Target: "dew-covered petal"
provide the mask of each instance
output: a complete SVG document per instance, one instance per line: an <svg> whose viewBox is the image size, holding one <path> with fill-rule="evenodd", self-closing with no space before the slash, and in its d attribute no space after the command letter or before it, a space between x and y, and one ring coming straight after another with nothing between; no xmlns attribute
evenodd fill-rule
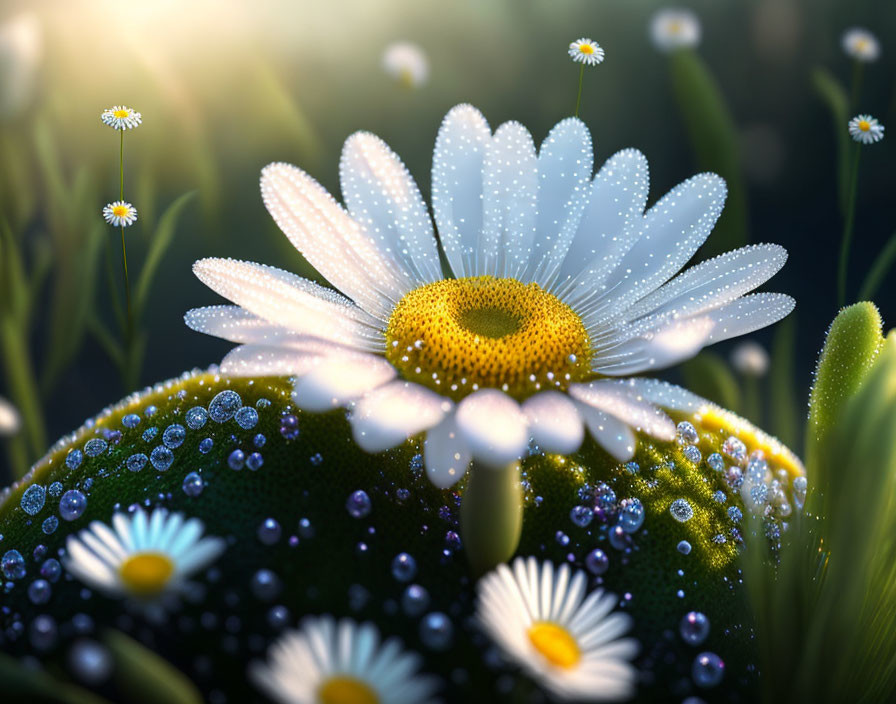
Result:
<svg viewBox="0 0 896 704"><path fill-rule="evenodd" d="M632 428L661 440L672 440L675 436L675 424L664 412L634 391L625 389L612 380L598 380L585 384L574 384L570 386L569 393L571 397L588 406L595 408L613 416Z"/></svg>
<svg viewBox="0 0 896 704"><path fill-rule="evenodd" d="M522 404L522 409L527 419L530 434L535 443L544 451L549 453L566 454L576 451L580 446L584 436L584 430L581 417L574 403L564 394L557 391L545 391L532 396Z"/></svg>
<svg viewBox="0 0 896 704"><path fill-rule="evenodd" d="M373 355L328 357L316 365L307 373L296 381L292 396L295 403L302 409L317 412L331 410L358 398L367 392L392 380L396 374L394 367L384 359Z"/></svg>
<svg viewBox="0 0 896 704"><path fill-rule="evenodd" d="M620 333L621 341L610 346L596 350L592 366L594 371L607 376L620 376L665 368L681 362L694 356L705 346L710 343L715 324L710 315L706 314L700 317L680 320L674 319L656 329L643 330L636 326L627 333L632 336L626 340L626 328Z"/></svg>
<svg viewBox="0 0 896 704"><path fill-rule="evenodd" d="M219 305L190 309L184 316L185 323L192 330L237 343L275 344L302 337L286 327L274 324L238 306L226 305Z"/></svg>
<svg viewBox="0 0 896 704"><path fill-rule="evenodd" d="M471 106L464 104L452 108L445 117L436 139L432 171L432 204L439 235L448 261L455 276L461 278L476 276L483 217L483 162L486 148L491 139L491 131L487 122L480 112Z"/></svg>
<svg viewBox="0 0 896 704"><path fill-rule="evenodd" d="M349 137L344 146L340 162L340 178L344 200L353 218L376 243L379 250L393 257L416 285L432 282L442 278L439 256L430 217L416 184L403 163L381 139L367 132L359 132Z"/></svg>
<svg viewBox="0 0 896 704"><path fill-rule="evenodd" d="M477 275L520 278L527 266L535 235L538 190L537 159L532 137L520 123L508 122L499 127L486 148L483 166L483 195L484 213L479 258L476 268Z"/></svg>
<svg viewBox="0 0 896 704"><path fill-rule="evenodd" d="M464 476L471 460L471 451L461 436L456 419L456 414L453 410L442 420L440 424L428 431L424 444L424 465L430 481L436 486L443 489L451 487Z"/></svg>
<svg viewBox="0 0 896 704"><path fill-rule="evenodd" d="M451 401L420 385L403 381L394 381L374 390L358 401L350 418L354 437L358 445L367 452L379 452L399 445L411 437L438 424L454 405Z"/></svg>
<svg viewBox="0 0 896 704"><path fill-rule="evenodd" d="M645 400L658 406L672 410L694 413L711 404L703 398L681 387L659 379L643 378L632 378L630 379L613 380L609 382L617 385L621 388L632 391Z"/></svg>
<svg viewBox="0 0 896 704"><path fill-rule="evenodd" d="M528 443L528 434L526 418L516 401L497 389L482 389L464 398L458 406L456 418L459 429L463 438L469 446L474 459L488 466L502 467L521 457Z"/></svg>
<svg viewBox="0 0 896 704"><path fill-rule="evenodd" d="M636 440L633 431L626 423L610 415L587 404L582 403L579 408L590 433L599 444L611 455L620 462L628 461L634 454Z"/></svg>
<svg viewBox="0 0 896 704"><path fill-rule="evenodd" d="M775 293L759 293L741 297L723 306L705 313L714 323L708 342L715 343L746 334L770 325L786 317L795 307L795 300L788 295Z"/></svg>

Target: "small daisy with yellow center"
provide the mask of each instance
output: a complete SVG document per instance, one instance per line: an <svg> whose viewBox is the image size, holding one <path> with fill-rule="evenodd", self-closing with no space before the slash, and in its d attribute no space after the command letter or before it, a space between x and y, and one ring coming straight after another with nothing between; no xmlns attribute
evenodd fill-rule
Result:
<svg viewBox="0 0 896 704"><path fill-rule="evenodd" d="M676 49L696 47L700 42L702 30L700 22L696 14L689 10L672 8L658 10L651 19L649 27L650 38L655 47L661 51L671 51Z"/></svg>
<svg viewBox="0 0 896 704"><path fill-rule="evenodd" d="M176 590L188 576L210 565L225 549L225 541L216 537L201 537L204 529L203 522L196 518L186 519L182 513L170 513L164 508L157 508L149 515L139 506L131 516L119 512L113 516L111 529L106 523L94 521L85 529L67 539L64 563L67 570L82 582L109 594L151 600Z"/></svg>
<svg viewBox="0 0 896 704"><path fill-rule="evenodd" d="M106 222L116 227L126 227L132 225L137 219L137 210L133 205L125 201L119 200L104 206L102 213Z"/></svg>
<svg viewBox="0 0 896 704"><path fill-rule="evenodd" d="M348 619L337 621L329 615L304 618L300 630L285 633L270 648L267 663L252 663L249 674L256 686L278 704L429 704L438 686L435 678L419 675L420 656L403 650L395 638L382 642L377 627L369 623L358 624Z"/></svg>
<svg viewBox="0 0 896 704"><path fill-rule="evenodd" d="M410 42L400 41L388 45L384 51L382 58L383 68L387 74L407 88L416 88L425 84L429 76L429 62L423 49L418 45Z"/></svg>
<svg viewBox="0 0 896 704"><path fill-rule="evenodd" d="M637 640L622 637L631 627L631 616L613 610L617 602L616 597L599 589L587 594L587 576L580 570L573 572L566 563L557 568L549 561L540 563L533 557L517 557L510 566L502 564L478 581L475 619L509 661L521 667L541 686L558 699L580 701L621 701L633 695L637 673L630 661L638 653Z"/></svg>
<svg viewBox="0 0 896 704"><path fill-rule="evenodd" d="M134 129L142 123L142 114L126 106L117 105L113 107L106 109L101 113L101 119L103 123L117 130L121 130Z"/></svg>
<svg viewBox="0 0 896 704"><path fill-rule="evenodd" d="M605 57L605 50L596 42L587 38L582 38L570 43L568 51L569 55L575 62L579 62L588 65L596 65L602 62Z"/></svg>
<svg viewBox="0 0 896 704"><path fill-rule="evenodd" d="M745 376L758 378L763 376L767 373L770 363L769 355L765 348L756 342L752 341L745 341L733 349L731 356L731 361L732 365L736 371Z"/></svg>
<svg viewBox="0 0 896 704"><path fill-rule="evenodd" d="M848 126L848 130L853 140L862 144L870 144L878 142L884 138L884 126L878 122L878 120L867 114L857 116L850 120Z"/></svg>
<svg viewBox="0 0 896 704"><path fill-rule="evenodd" d="M843 35L841 41L843 50L849 57L854 59L859 62L868 63L876 61L879 57L881 52L880 48L880 44L876 36L868 30L863 28L856 27L848 29Z"/></svg>

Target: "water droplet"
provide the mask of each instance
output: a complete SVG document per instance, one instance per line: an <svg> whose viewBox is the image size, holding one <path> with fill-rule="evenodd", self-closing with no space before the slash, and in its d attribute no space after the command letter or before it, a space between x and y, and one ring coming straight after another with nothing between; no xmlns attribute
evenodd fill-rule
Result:
<svg viewBox="0 0 896 704"><path fill-rule="evenodd" d="M711 652L702 652L695 659L692 668L692 678L697 686L703 688L710 688L718 685L723 679L725 668L725 664L719 656Z"/></svg>
<svg viewBox="0 0 896 704"><path fill-rule="evenodd" d="M596 548L591 551L585 558L585 565L588 571L597 576L604 574L609 569L609 558L603 550Z"/></svg>
<svg viewBox="0 0 896 704"><path fill-rule="evenodd" d="M49 535L55 532L58 526L58 519L54 516L50 516L44 520L42 524L42 530L45 534Z"/></svg>
<svg viewBox="0 0 896 704"><path fill-rule="evenodd" d="M441 612L430 612L421 620L420 627L420 638L425 647L434 650L441 651L445 650L450 646L453 639L453 625L447 615Z"/></svg>
<svg viewBox="0 0 896 704"><path fill-rule="evenodd" d="M734 436L729 436L722 445L721 449L723 453L739 464L743 463L745 461L747 454L746 447L741 440Z"/></svg>
<svg viewBox="0 0 896 704"><path fill-rule="evenodd" d="M165 446L171 449L176 448L183 444L186 436L186 430L181 424L170 424L163 433L162 441Z"/></svg>
<svg viewBox="0 0 896 704"><path fill-rule="evenodd" d="M281 630L287 626L291 620L291 614L288 608L282 605L276 605L271 607L267 614L267 621L270 627L275 630Z"/></svg>
<svg viewBox="0 0 896 704"><path fill-rule="evenodd" d="M430 601L430 596L427 590L422 586L417 584L413 584L408 586L402 594L401 603L402 608L405 614L410 617L416 617L420 615L428 608Z"/></svg>
<svg viewBox="0 0 896 704"><path fill-rule="evenodd" d="M44 651L51 649L56 642L57 636L57 625L55 620L50 615L42 614L32 619L30 631L30 642L35 649Z"/></svg>
<svg viewBox="0 0 896 704"><path fill-rule="evenodd" d="M260 433L255 435L253 439L253 443L257 448L261 449L265 445L266 441L266 436Z"/></svg>
<svg viewBox="0 0 896 704"><path fill-rule="evenodd" d="M201 494L205 485L201 475L197 472L189 472L184 478L182 485L182 490L187 496L195 498Z"/></svg>
<svg viewBox="0 0 896 704"><path fill-rule="evenodd" d="M298 523L298 531L301 538L306 539L311 539L314 535L314 528L308 518L301 518Z"/></svg>
<svg viewBox="0 0 896 704"><path fill-rule="evenodd" d="M41 566L40 571L40 575L51 583L55 583L61 575L62 569L60 562L54 558L48 558Z"/></svg>
<svg viewBox="0 0 896 704"><path fill-rule="evenodd" d="M83 453L78 449L73 449L68 452L65 462L67 467L70 469L75 469L80 466L83 460Z"/></svg>
<svg viewBox="0 0 896 704"><path fill-rule="evenodd" d="M158 433L158 427L152 426L154 427L147 428L142 434L142 440L147 443L152 442Z"/></svg>
<svg viewBox="0 0 896 704"><path fill-rule="evenodd" d="M22 509L29 515L34 516L44 507L46 499L46 491L43 486L34 484L27 489L22 495L20 502Z"/></svg>
<svg viewBox="0 0 896 704"><path fill-rule="evenodd" d="M63 490L63 486L61 482L56 481L50 484L48 491L51 497L56 497L60 496Z"/></svg>
<svg viewBox="0 0 896 704"><path fill-rule="evenodd" d="M577 526L584 528L588 526L592 522L594 515L593 510L585 506L579 505L573 507L570 512L570 520Z"/></svg>
<svg viewBox="0 0 896 704"><path fill-rule="evenodd" d="M281 525L273 518L266 518L257 529L257 536L260 542L269 546L278 542L282 533Z"/></svg>
<svg viewBox="0 0 896 704"><path fill-rule="evenodd" d="M645 510L640 500L636 498L632 498L623 500L620 505L619 524L627 533L634 533L643 525L645 517Z"/></svg>
<svg viewBox="0 0 896 704"><path fill-rule="evenodd" d="M209 415L214 422L223 423L233 418L238 409L242 407L242 401L238 393L229 389L220 392L213 398L208 407Z"/></svg>
<svg viewBox="0 0 896 704"><path fill-rule="evenodd" d="M136 427L142 421L139 415L132 413L125 415L122 419L122 425L127 428L132 429Z"/></svg>
<svg viewBox="0 0 896 704"><path fill-rule="evenodd" d="M683 421L677 424L677 436L679 444L693 445L699 441L699 435L694 425L687 421Z"/></svg>
<svg viewBox="0 0 896 704"><path fill-rule="evenodd" d="M609 540L610 544L614 549L622 551L630 548L633 543L631 535L624 530L622 526L617 524L610 529L609 536Z"/></svg>
<svg viewBox="0 0 896 704"><path fill-rule="evenodd" d="M126 465L129 470L133 472L137 472L143 469L149 458L144 453L135 453L126 459Z"/></svg>
<svg viewBox="0 0 896 704"><path fill-rule="evenodd" d="M79 640L74 644L69 652L68 660L69 666L76 678L87 685L98 686L106 682L111 675L113 668L112 658L106 648L92 640Z"/></svg>
<svg viewBox="0 0 896 704"><path fill-rule="evenodd" d="M155 469L160 472L167 471L173 463L174 456L171 450L167 447L163 445L159 445L153 449L150 455L150 462Z"/></svg>
<svg viewBox="0 0 896 704"><path fill-rule="evenodd" d="M259 569L252 577L250 587L255 597L263 601L270 601L276 598L280 593L282 589L282 583L279 577L272 571L268 569Z"/></svg>
<svg viewBox="0 0 896 704"><path fill-rule="evenodd" d="M98 438L94 438L86 442L84 449L85 454L89 457L95 457L105 452L108 446L107 442L105 440Z"/></svg>
<svg viewBox="0 0 896 704"><path fill-rule="evenodd" d="M709 634L710 630L710 623L708 617L701 612L695 611L691 611L683 616L679 625L679 632L683 640L688 644L694 646L699 645L705 641Z"/></svg>
<svg viewBox="0 0 896 704"><path fill-rule="evenodd" d="M685 540L681 540L677 545L677 549L681 554L686 555L690 554L692 547L690 543Z"/></svg>
<svg viewBox="0 0 896 704"><path fill-rule="evenodd" d="M725 469L725 465L724 458L720 454L716 453L711 453L707 458L706 462L708 466L712 469L717 472L723 472Z"/></svg>
<svg viewBox="0 0 896 704"><path fill-rule="evenodd" d="M323 463L323 458L320 453L316 453L309 458L310 463L314 466L319 466Z"/></svg>
<svg viewBox="0 0 896 704"><path fill-rule="evenodd" d="M736 506L730 506L727 512L730 519L734 522L738 523L743 519L742 511Z"/></svg>
<svg viewBox="0 0 896 704"><path fill-rule="evenodd" d="M237 449L230 453L227 462L229 467L234 470L242 470L245 463L245 453L241 450Z"/></svg>
<svg viewBox="0 0 896 704"><path fill-rule="evenodd" d="M699 464L702 460L702 455L699 449L694 445L688 445L683 448L682 453L686 459L694 464Z"/></svg>
<svg viewBox="0 0 896 704"><path fill-rule="evenodd" d="M200 453L205 454L209 453L213 447L214 442L212 438L204 438L199 445L199 449Z"/></svg>
<svg viewBox="0 0 896 704"><path fill-rule="evenodd" d="M680 522L685 522L689 520L693 517L693 510L687 499L680 498L673 501L669 510L674 519Z"/></svg>
<svg viewBox="0 0 896 704"><path fill-rule="evenodd" d="M200 429L206 425L209 415L205 408L197 406L188 410L185 415L185 421L188 427L193 430L197 430Z"/></svg>
<svg viewBox="0 0 896 704"><path fill-rule="evenodd" d="M18 550L13 549L6 552L0 561L0 570L7 579L12 580L22 579L26 575L25 560Z"/></svg>
<svg viewBox="0 0 896 704"><path fill-rule="evenodd" d="M257 452L253 452L247 457L246 461L246 465L250 470L255 471L259 469L263 466L264 462L263 456Z"/></svg>
<svg viewBox="0 0 896 704"><path fill-rule="evenodd" d="M397 555L393 560L391 566L391 572L394 578L401 582L408 582L414 578L417 572L417 565L415 559L407 553L403 552Z"/></svg>
<svg viewBox="0 0 896 704"><path fill-rule="evenodd" d="M75 520L81 516L87 507L87 498L81 491L75 490L68 490L61 498L59 504L59 511L60 515L64 520L69 521Z"/></svg>
<svg viewBox="0 0 896 704"><path fill-rule="evenodd" d="M362 490L357 490L350 495L346 501L346 509L351 516L357 519L365 517L371 512L372 507L372 503L366 492Z"/></svg>
<svg viewBox="0 0 896 704"><path fill-rule="evenodd" d="M257 425L259 417L258 412L253 408L248 406L244 406L237 411L235 417L237 424L242 428L246 430L252 429Z"/></svg>
<svg viewBox="0 0 896 704"><path fill-rule="evenodd" d="M48 581L44 579L37 579L29 584L27 592L29 600L36 605L44 604L48 602L52 593L52 589Z"/></svg>
<svg viewBox="0 0 896 704"><path fill-rule="evenodd" d="M298 419L295 415L289 414L283 414L280 418L280 422L279 431L284 438L288 440L295 440L300 434Z"/></svg>

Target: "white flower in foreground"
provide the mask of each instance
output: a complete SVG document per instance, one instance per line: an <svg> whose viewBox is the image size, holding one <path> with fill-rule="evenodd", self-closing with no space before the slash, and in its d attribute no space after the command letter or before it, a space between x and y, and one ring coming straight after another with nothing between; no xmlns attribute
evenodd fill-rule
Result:
<svg viewBox="0 0 896 704"><path fill-rule="evenodd" d="M842 37L842 46L845 53L850 57L862 62L872 62L877 60L880 55L880 45L876 36L866 29L855 27L847 30Z"/></svg>
<svg viewBox="0 0 896 704"><path fill-rule="evenodd" d="M417 44L402 41L393 43L387 46L382 57L382 65L387 74L396 80L409 87L418 87L426 83L429 76L429 62L423 49Z"/></svg>
<svg viewBox="0 0 896 704"><path fill-rule="evenodd" d="M24 12L0 24L0 119L11 118L21 114L27 109L35 94L38 83L38 74L43 54L43 38L39 20L33 12Z"/></svg>
<svg viewBox="0 0 896 704"><path fill-rule="evenodd" d="M225 541L216 537L201 538L204 528L203 522L196 518L186 519L182 513L170 513L164 508L156 508L149 517L140 507L130 516L117 512L112 519L114 530L102 522L94 521L85 529L67 538L64 562L67 570L84 583L113 595L126 595L143 599L152 599L177 589L188 576L212 563L225 549Z"/></svg>
<svg viewBox="0 0 896 704"><path fill-rule="evenodd" d="M869 115L859 115L851 119L848 125L848 131L854 141L866 144L876 143L884 138L884 126L879 123L877 119Z"/></svg>
<svg viewBox="0 0 896 704"><path fill-rule="evenodd" d="M726 190L721 177L702 173L677 186L647 211L648 173L646 158L633 148L614 154L592 178L592 147L587 127L577 119L565 119L552 130L538 153L528 132L519 123L506 123L493 134L481 113L464 104L449 111L436 140L433 168L433 208L438 231L454 278L444 278L432 222L416 185L399 158L378 137L362 132L348 138L340 161L345 210L312 178L294 166L275 162L264 169L261 180L264 204L294 245L341 294L289 273L263 265L223 259L199 260L193 270L205 284L238 305L192 309L185 318L191 328L241 344L222 361L223 373L242 376L289 375L296 377L293 399L300 408L316 412L349 406L355 440L368 452L383 451L425 432L424 463L430 479L442 488L461 479L471 459L503 467L525 453L531 437L547 453L571 453L580 447L585 429L617 459L626 460L635 452L635 430L665 441L675 437L675 424L622 376L660 369L694 356L703 346L753 331L779 320L793 309L793 299L776 293L746 294L776 273L787 257L777 245L752 245L701 263L676 276L708 236L722 208Z"/></svg>
<svg viewBox="0 0 896 704"><path fill-rule="evenodd" d="M598 43L586 38L581 38L569 44L568 52L573 61L589 65L596 65L602 62L605 57L605 51Z"/></svg>
<svg viewBox="0 0 896 704"><path fill-rule="evenodd" d="M533 557L517 557L510 566L502 564L482 578L477 585L476 620L509 660L522 667L537 682L559 698L580 701L617 701L626 699L633 695L637 672L630 661L638 652L637 640L622 637L631 627L630 615L620 612L611 613L617 602L616 597L599 589L586 596L587 579L581 569L573 573L566 563L557 568L549 561L540 563Z"/></svg>
<svg viewBox="0 0 896 704"><path fill-rule="evenodd" d="M4 398L0 396L0 437L14 435L21 429L21 418L16 408Z"/></svg>
<svg viewBox="0 0 896 704"><path fill-rule="evenodd" d="M431 701L437 680L417 674L421 660L418 655L404 651L396 638L381 643L377 628L370 623L358 624L348 619L337 621L330 616L304 618L301 630L286 632L270 647L268 663L254 663L250 668L251 679L275 701L281 704L424 704Z"/></svg>
<svg viewBox="0 0 896 704"><path fill-rule="evenodd" d="M134 129L142 123L142 114L125 106L118 105L104 110L101 114L101 119L103 123L117 130L121 130Z"/></svg>
<svg viewBox="0 0 896 704"><path fill-rule="evenodd" d="M662 51L669 51L680 48L690 48L695 47L699 44L701 37L701 24L696 14L689 10L683 9L668 8L657 11L651 19L649 29L651 39L656 48Z"/></svg>
<svg viewBox="0 0 896 704"><path fill-rule="evenodd" d="M731 356L732 366L740 373L746 376L757 377L761 377L765 375L768 369L770 363L769 356L764 347L753 341L745 341L733 349Z"/></svg>
<svg viewBox="0 0 896 704"><path fill-rule="evenodd" d="M132 225L137 219L137 210L133 205L127 202L118 200L103 207L103 216L106 222L117 227L124 227Z"/></svg>

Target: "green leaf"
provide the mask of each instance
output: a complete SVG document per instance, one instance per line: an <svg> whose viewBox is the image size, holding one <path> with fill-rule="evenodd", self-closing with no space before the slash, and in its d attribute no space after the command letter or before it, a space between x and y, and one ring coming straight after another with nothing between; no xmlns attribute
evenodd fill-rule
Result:
<svg viewBox="0 0 896 704"><path fill-rule="evenodd" d="M104 635L103 640L110 650L115 662L115 679L118 686L128 695L127 701L151 704L162 702L169 704L201 704L202 700L200 693L184 674L158 655L120 631L107 631Z"/></svg>
<svg viewBox="0 0 896 704"><path fill-rule="evenodd" d="M179 216L186 205L194 196L197 192L191 191L180 196L167 208L161 217L152 239L146 258L137 283L134 309L135 317L139 319L147 301L154 277L164 255L172 242Z"/></svg>
<svg viewBox="0 0 896 704"><path fill-rule="evenodd" d="M846 404L862 385L883 344L882 321L878 310L872 303L862 302L843 308L834 320L830 328L816 368L815 381L810 396L810 407L806 441L806 453L807 465L811 465L826 435L839 422Z"/></svg>
<svg viewBox="0 0 896 704"><path fill-rule="evenodd" d="M801 409L797 401L797 396L794 385L794 378L796 334L795 316L792 314L777 325L773 341L769 375L770 415L770 430L786 445L792 448L798 447Z"/></svg>
<svg viewBox="0 0 896 704"><path fill-rule="evenodd" d="M674 52L670 57L670 72L673 91L683 123L700 169L717 173L726 180L728 191L726 206L712 235L703 247L702 254L708 257L745 245L749 241L747 197L740 164L738 132L716 81L701 58L689 48Z"/></svg>
<svg viewBox="0 0 896 704"><path fill-rule="evenodd" d="M713 352L703 351L697 356L681 365L681 369L684 379L684 385L693 392L719 405L736 413L742 412L741 398L737 382L733 374L723 358Z"/></svg>
<svg viewBox="0 0 896 704"><path fill-rule="evenodd" d="M0 678L4 702L28 702L32 704L109 704L107 700L78 687L56 680L43 670L27 667L20 662L0 652Z"/></svg>
<svg viewBox="0 0 896 704"><path fill-rule="evenodd" d="M859 294L859 300L869 301L873 299L877 291L896 261L896 233L893 233L884 247L875 259L874 263L865 278Z"/></svg>
<svg viewBox="0 0 896 704"><path fill-rule="evenodd" d="M816 68L812 73L812 84L815 91L825 104L830 114L837 148L837 180L839 205L842 212L846 212L848 197L849 171L849 155L850 139L848 134L847 125L850 118L849 113L849 100L845 90L832 74L823 68Z"/></svg>

